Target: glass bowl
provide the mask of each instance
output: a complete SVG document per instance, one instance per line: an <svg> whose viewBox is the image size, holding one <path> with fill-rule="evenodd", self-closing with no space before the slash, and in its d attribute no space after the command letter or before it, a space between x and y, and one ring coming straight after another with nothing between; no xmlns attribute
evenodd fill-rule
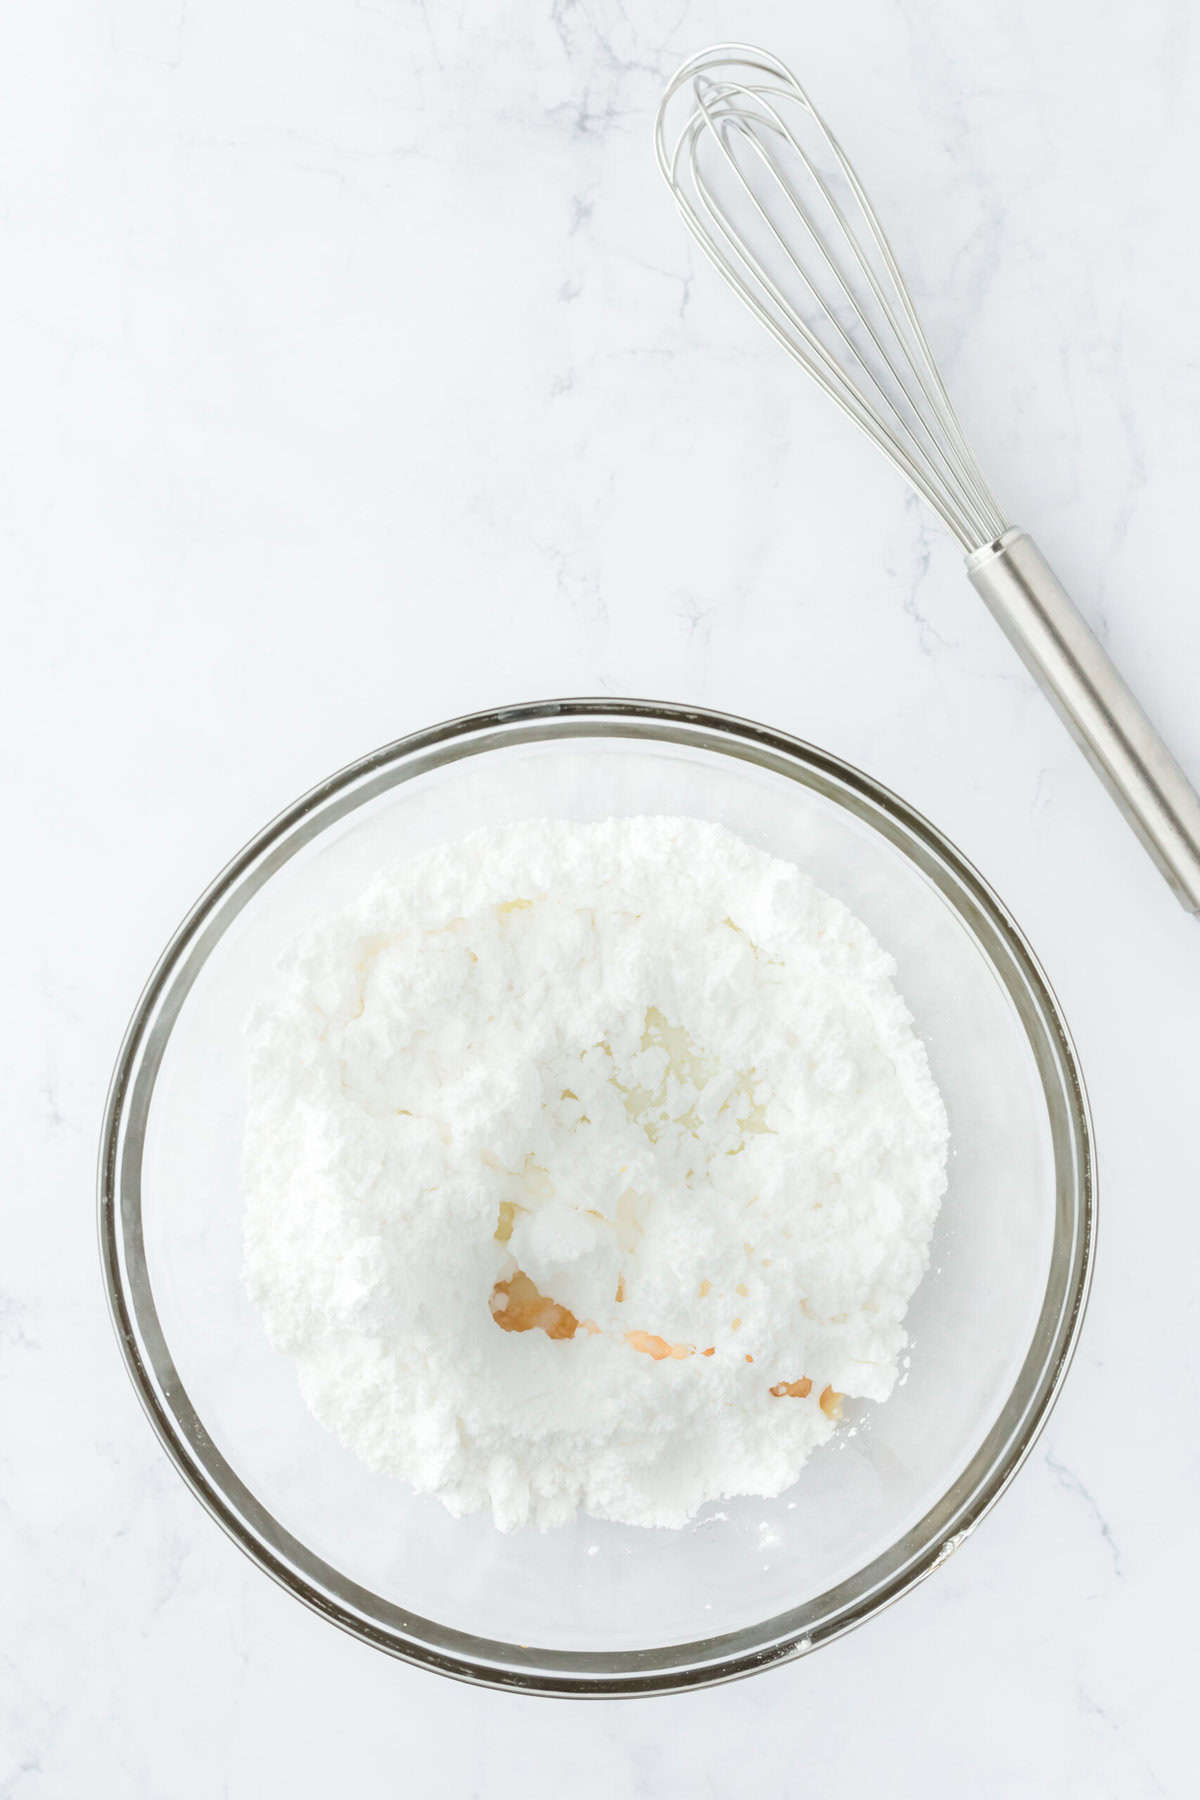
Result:
<svg viewBox="0 0 1200 1800"><path fill-rule="evenodd" d="M218 1523L265 1571L324 1616L383 1650L455 1677L530 1691L593 1696L664 1692L733 1678L808 1652L876 1613L928 1574L963 1541L1011 1480L1049 1412L1077 1340L1090 1277L1094 1219L1093 1149L1086 1099L1068 1030L1039 966L1002 905L948 841L894 795L827 753L755 724L693 709L635 701L579 700L521 705L462 718L406 738L335 774L277 818L215 880L173 937L136 1008L114 1072L100 1156L100 1223L104 1273L121 1349L144 1407L173 1462ZM240 1279L243 1028L250 1004L283 946L312 919L352 899L379 866L489 824L534 817L590 818L670 813L715 820L803 868L860 916L892 954L950 1114L953 1160L928 1275L911 1305L908 1376L885 1405L849 1404L843 1426L783 1497L711 1504L684 1530L637 1529L582 1519L559 1530L501 1535L483 1515L464 1519L359 1464L305 1409L290 1361L272 1350Z"/></svg>

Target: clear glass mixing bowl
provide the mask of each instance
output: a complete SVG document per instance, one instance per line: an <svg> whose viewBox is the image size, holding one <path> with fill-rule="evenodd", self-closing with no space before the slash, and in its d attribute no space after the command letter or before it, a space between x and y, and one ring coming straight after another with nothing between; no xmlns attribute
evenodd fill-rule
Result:
<svg viewBox="0 0 1200 1800"><path fill-rule="evenodd" d="M1036 961L1001 904L952 846L893 794L827 754L757 725L709 713L643 702L574 701L525 705L467 717L409 737L332 776L268 826L213 883L173 938L138 1004L114 1073L100 1158L102 1264L122 1350L147 1413L175 1464L213 1516L263 1569L332 1621L390 1652L454 1676L533 1691L593 1695L661 1692L728 1679L809 1651L872 1615L929 1573L978 1524L1028 1452L1062 1381L1082 1319L1093 1248L1093 1154L1086 1100L1066 1025ZM462 1520L362 1466L306 1411L289 1361L271 1349L240 1280L243 1027L250 1002L284 943L310 920L352 898L379 865L495 822L550 816L591 819L624 814L684 814L718 821L805 869L852 908L890 950L948 1106L953 1136L950 1187L934 1240L932 1266L912 1305L909 1375L885 1406L849 1405L845 1426L782 1498L714 1503L683 1531L649 1530L582 1521L549 1533L502 1535L482 1516Z"/></svg>

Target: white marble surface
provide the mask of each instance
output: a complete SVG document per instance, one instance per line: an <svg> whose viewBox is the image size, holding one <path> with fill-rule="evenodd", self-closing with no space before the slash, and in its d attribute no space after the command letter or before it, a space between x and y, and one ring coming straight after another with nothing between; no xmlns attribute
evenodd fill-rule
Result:
<svg viewBox="0 0 1200 1800"><path fill-rule="evenodd" d="M1010 513L1034 529L1193 772L1200 775L1200 624L1189 530L1200 471L1194 203L1200 64L1186 0L1099 9L1085 0L864 0L853 8L673 0L50 0L5 11L0 57L5 671L4 735L17 849L2 890L10 1045L2 1102L10 1169L0 1279L0 1795L6 1800L258 1800L258 1796L785 1795L1159 1796L1192 1793L1196 1515L1197 1028L1200 1024L1200 925L1179 911L969 590L953 545L694 263L652 167L647 131L661 80L684 54L722 35L756 38L792 57L849 145L894 235L981 457ZM977 1537L924 1587L860 1633L773 1675L673 1701L555 1705L467 1689L385 1660L307 1614L232 1549L171 1472L142 1419L111 1342L94 1251L91 1174L103 1092L121 1029L150 961L202 884L264 819L326 771L411 728L494 701L578 691L701 701L790 728L878 774L946 828L997 886L1042 955L1076 1032L1096 1112L1103 1181L1102 1251L1087 1332L1065 1395L1027 1468Z"/></svg>

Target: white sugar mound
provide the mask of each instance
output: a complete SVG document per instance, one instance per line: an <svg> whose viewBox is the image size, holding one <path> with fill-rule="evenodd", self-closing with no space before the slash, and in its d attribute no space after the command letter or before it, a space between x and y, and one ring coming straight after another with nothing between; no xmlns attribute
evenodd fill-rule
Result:
<svg viewBox="0 0 1200 1800"><path fill-rule="evenodd" d="M799 871L716 826L688 819L634 818L587 824L541 821L473 835L380 876L358 902L296 945L251 1024L246 1168L245 1277L275 1345L295 1359L304 1398L318 1418L375 1470L393 1472L458 1513L489 1507L500 1528L560 1523L578 1512L637 1525L678 1526L714 1497L780 1494L834 1429L843 1396L885 1401L895 1385L906 1307L922 1275L945 1181L947 1116L886 954L854 916Z"/></svg>

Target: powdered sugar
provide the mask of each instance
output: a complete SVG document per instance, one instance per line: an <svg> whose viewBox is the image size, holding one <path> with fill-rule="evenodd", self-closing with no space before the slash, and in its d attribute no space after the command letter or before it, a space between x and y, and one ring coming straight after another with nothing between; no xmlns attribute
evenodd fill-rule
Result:
<svg viewBox="0 0 1200 1800"><path fill-rule="evenodd" d="M906 1306L921 1276L945 1179L946 1115L885 955L859 921L794 868L699 820L655 819L531 823L471 837L381 876L359 902L294 948L252 1026L246 1160L246 1275L275 1345L295 1357L303 1394L317 1416L374 1468L394 1472L459 1512L490 1506L501 1528L563 1521L576 1511L635 1524L680 1525L710 1497L780 1493L834 1428L841 1394L883 1401L895 1384Z"/></svg>

